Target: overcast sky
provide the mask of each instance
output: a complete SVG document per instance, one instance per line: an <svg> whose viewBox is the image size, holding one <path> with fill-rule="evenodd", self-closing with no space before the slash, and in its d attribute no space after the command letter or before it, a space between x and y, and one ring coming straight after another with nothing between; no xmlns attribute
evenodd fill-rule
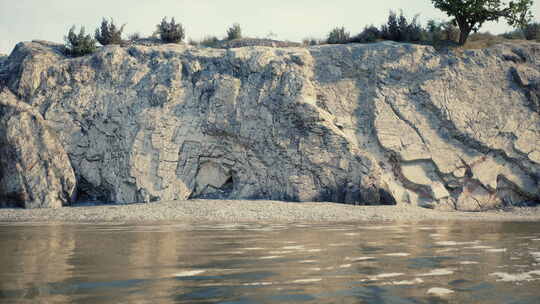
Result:
<svg viewBox="0 0 540 304"><path fill-rule="evenodd" d="M165 16L174 17L186 27L188 38L200 39L206 35L224 36L227 27L236 22L241 24L244 36L257 37L267 37L273 32L272 38L285 40L300 41L306 37L323 38L334 26L344 26L353 34L360 32L365 25L373 24L379 25L385 21L390 9L403 9L405 14L412 17L418 13L423 24L429 18L440 19L447 18L443 13L433 8L430 0L302 0L102 0L0 0L0 53L10 53L17 42L38 39L63 42L63 38L72 25L83 25L92 33L99 24L102 17L113 17L116 23L127 23L125 34L137 32L146 35L152 34L156 24ZM489 23L482 28L493 33L502 33L510 28L502 21L498 23ZM536 17L540 11L540 5L537 0L532 10Z"/></svg>

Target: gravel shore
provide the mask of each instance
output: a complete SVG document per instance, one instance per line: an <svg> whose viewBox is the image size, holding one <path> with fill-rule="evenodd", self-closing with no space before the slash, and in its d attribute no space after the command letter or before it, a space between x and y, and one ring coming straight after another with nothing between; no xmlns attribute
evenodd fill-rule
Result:
<svg viewBox="0 0 540 304"><path fill-rule="evenodd" d="M229 223L248 222L343 222L366 221L428 221L441 220L445 221L462 220L485 221L540 221L540 207L528 208L512 208L512 209L473 213L440 211L408 206L357 206L329 203L296 203L269 201L192 200L188 201L175 201L146 204L83 206L68 207L59 209L36 209L32 210L18 209L0 209L0 222L40 222L93 223L121 223L171 221L194 222L225 222Z"/></svg>

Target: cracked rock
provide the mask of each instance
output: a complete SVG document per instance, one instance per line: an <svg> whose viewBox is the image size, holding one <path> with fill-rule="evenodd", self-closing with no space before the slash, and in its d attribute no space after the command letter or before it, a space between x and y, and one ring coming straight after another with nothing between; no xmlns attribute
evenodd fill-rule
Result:
<svg viewBox="0 0 540 304"><path fill-rule="evenodd" d="M0 58L0 83L19 98L4 93L2 100L17 100L17 109L3 106L0 155L3 202L15 202L21 206L60 207L75 198L123 203L181 200L192 198L257 199L299 201L327 201L354 204L406 204L473 211L540 201L540 116L537 109L540 73L540 43L515 43L461 54L439 53L431 47L390 42L304 47L274 47L236 45L226 49L198 48L186 45L158 44L102 47L94 54L78 58L67 58L58 51L58 45L37 41L20 43L8 58Z"/></svg>

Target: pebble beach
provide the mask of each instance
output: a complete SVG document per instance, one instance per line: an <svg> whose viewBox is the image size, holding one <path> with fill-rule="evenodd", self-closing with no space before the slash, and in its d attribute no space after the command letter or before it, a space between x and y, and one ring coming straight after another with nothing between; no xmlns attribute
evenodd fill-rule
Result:
<svg viewBox="0 0 540 304"><path fill-rule="evenodd" d="M223 200L191 200L189 201L173 201L144 204L79 206L66 207L57 209L0 209L0 222L53 222L76 223L135 223L169 221L196 222L222 222L229 223L252 222L355 222L362 221L369 222L392 221L454 221L458 220L489 221L540 221L540 207L525 207L479 212L442 211L404 205L392 206L358 206L330 203L298 203L271 201Z"/></svg>

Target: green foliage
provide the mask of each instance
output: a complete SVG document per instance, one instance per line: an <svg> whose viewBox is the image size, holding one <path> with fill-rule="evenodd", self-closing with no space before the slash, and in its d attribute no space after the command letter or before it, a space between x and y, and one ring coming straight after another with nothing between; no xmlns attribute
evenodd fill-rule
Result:
<svg viewBox="0 0 540 304"><path fill-rule="evenodd" d="M208 37L204 37L202 41L200 43L201 46L206 47L216 47L219 43L219 39L215 36L206 36Z"/></svg>
<svg viewBox="0 0 540 304"><path fill-rule="evenodd" d="M344 27L336 27L329 33L326 42L329 44L344 44L349 42L350 38L350 33L346 31Z"/></svg>
<svg viewBox="0 0 540 304"><path fill-rule="evenodd" d="M533 17L531 10L533 4L533 0L518 0L514 1L510 1L506 9L505 16L508 24L513 27L522 29L526 27L526 26L530 24Z"/></svg>
<svg viewBox="0 0 540 304"><path fill-rule="evenodd" d="M90 34L85 34L85 28L82 26L78 34L75 31L75 26L72 26L69 31L68 35L64 37L65 41L65 50L66 54L72 56L77 57L82 56L93 53L97 50L96 41Z"/></svg>
<svg viewBox="0 0 540 304"><path fill-rule="evenodd" d="M486 21L497 21L501 18L505 18L510 25L517 27L523 26L531 20L532 16L530 12L533 0L517 0L506 3L501 0L431 0L434 6L453 18L452 22L459 27L460 31L459 43L461 46L465 44L471 32L477 32Z"/></svg>
<svg viewBox="0 0 540 304"><path fill-rule="evenodd" d="M185 31L181 23L176 23L174 17L168 22L166 17L164 17L161 22L161 23L157 25L157 29L155 34L159 36L162 41L166 43L178 43L182 41L185 37Z"/></svg>
<svg viewBox="0 0 540 304"><path fill-rule="evenodd" d="M370 26L366 26L362 32L351 39L351 42L364 43L370 43L375 42L383 38L380 30L376 27L372 25Z"/></svg>
<svg viewBox="0 0 540 304"><path fill-rule="evenodd" d="M231 40L240 39L242 38L242 31L240 25L237 23L236 23L231 26L231 27L227 29L227 40Z"/></svg>
<svg viewBox="0 0 540 304"><path fill-rule="evenodd" d="M425 30L426 34L425 39L430 42L435 44L446 41L453 42L457 42L459 38L459 29L450 22L439 22L432 19L428 21Z"/></svg>
<svg viewBox="0 0 540 304"><path fill-rule="evenodd" d="M381 26L380 34L383 39L395 41L400 42L418 42L422 40L424 31L421 25L417 22L418 16L416 16L410 21L407 20L402 11L399 16L391 10L386 24Z"/></svg>
<svg viewBox="0 0 540 304"><path fill-rule="evenodd" d="M136 32L137 33L133 33L129 35L128 39L131 41L135 41L141 39L142 37L140 33Z"/></svg>
<svg viewBox="0 0 540 304"><path fill-rule="evenodd" d="M521 40L525 39L525 38L522 31L520 30L514 30L512 31L506 32L500 35L502 37L505 39L516 40Z"/></svg>
<svg viewBox="0 0 540 304"><path fill-rule="evenodd" d="M123 42L122 37L122 33L124 29L125 24L118 28L114 22L114 21L111 17L110 21L104 18L103 17L100 28L95 29L95 38L98 42L104 46L112 44L120 44Z"/></svg>
<svg viewBox="0 0 540 304"><path fill-rule="evenodd" d="M539 23L533 22L535 23L530 23L522 27L521 31L523 35L526 40L539 40L540 38L540 23Z"/></svg>
<svg viewBox="0 0 540 304"><path fill-rule="evenodd" d="M320 41L318 39L311 37L309 38L304 38L302 41L303 45L306 46L312 46L320 44Z"/></svg>
<svg viewBox="0 0 540 304"><path fill-rule="evenodd" d="M398 41L400 40L399 26L397 18L397 15L392 11L391 10L386 24L381 26L381 34L384 39Z"/></svg>
<svg viewBox="0 0 540 304"><path fill-rule="evenodd" d="M526 25L520 28L503 34L501 36L507 39L517 39L536 40L536 41L540 40L540 23L533 22Z"/></svg>

